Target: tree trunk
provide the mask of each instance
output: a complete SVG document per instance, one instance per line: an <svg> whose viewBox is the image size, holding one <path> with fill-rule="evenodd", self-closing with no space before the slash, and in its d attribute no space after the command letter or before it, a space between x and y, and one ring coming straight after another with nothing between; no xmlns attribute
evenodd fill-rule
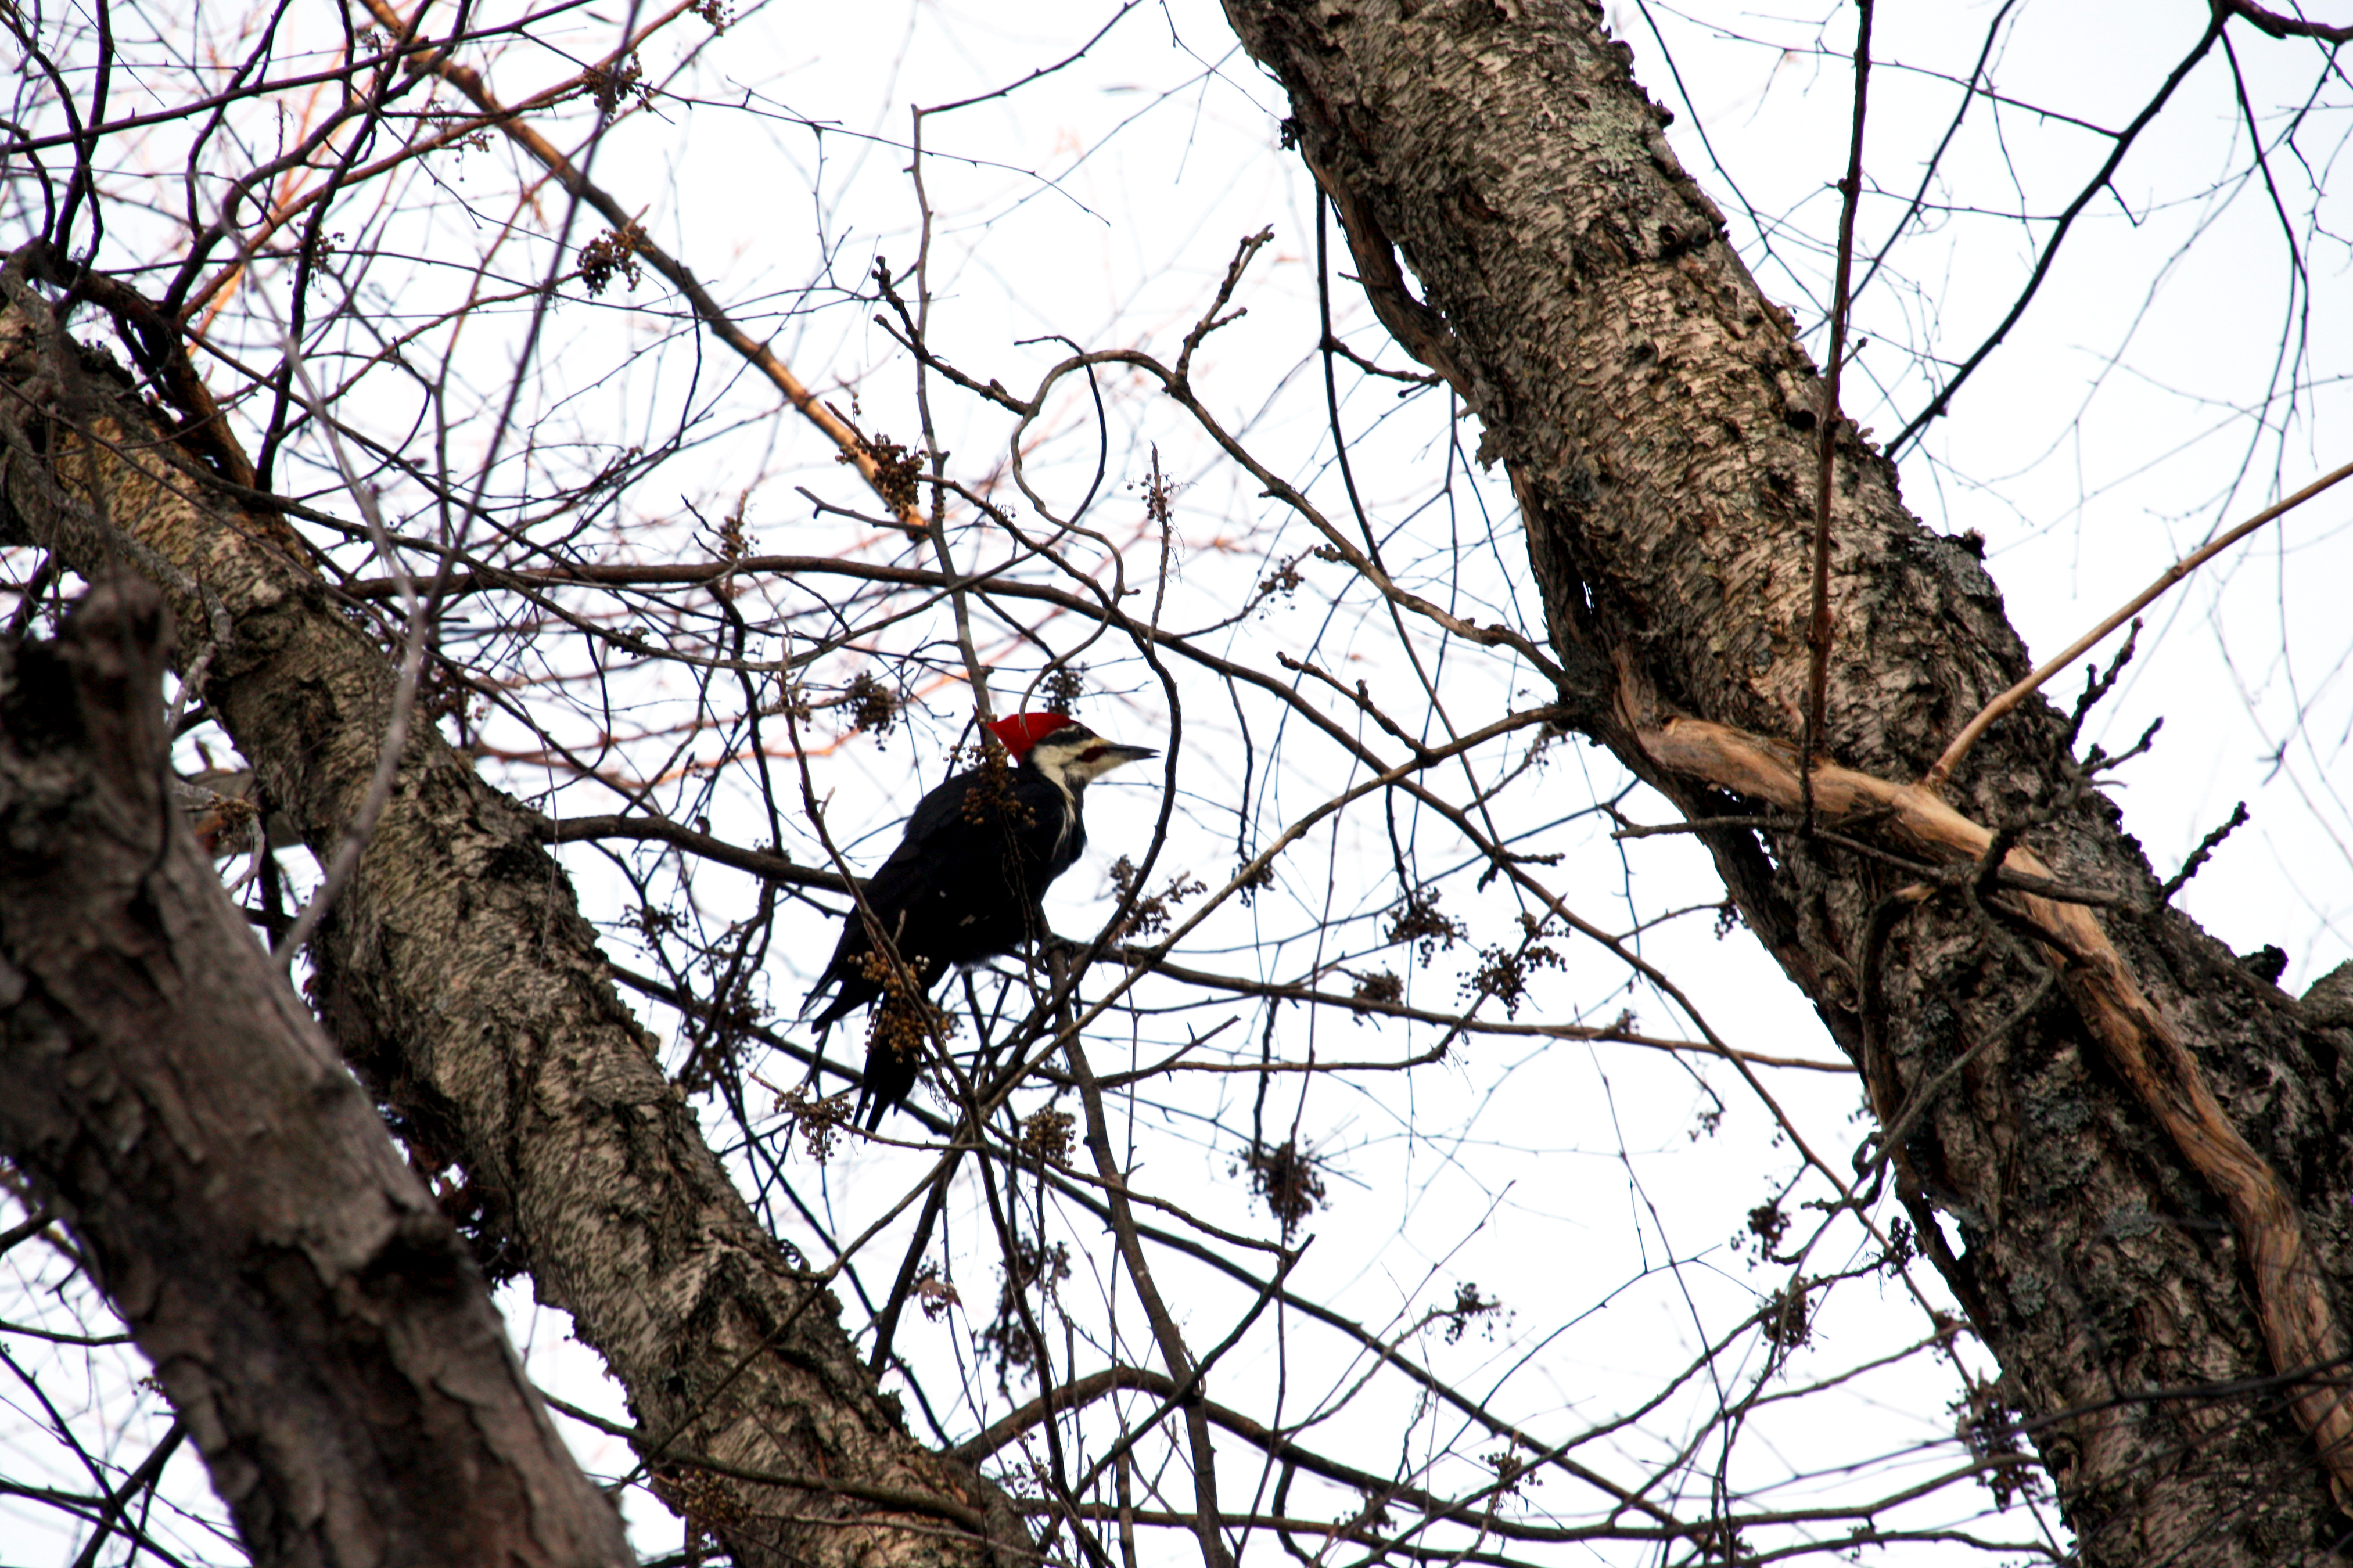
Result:
<svg viewBox="0 0 2353 1568"><path fill-rule="evenodd" d="M128 574L90 593L54 643L0 648L0 1141L11 1161L58 1200L87 1259L168 1390L257 1562L265 1564L631 1563L615 1510L581 1476L514 1360L480 1274L282 976L273 973L165 792L160 697L165 624L156 591Z"/></svg>
<svg viewBox="0 0 2353 1568"><path fill-rule="evenodd" d="M964 1563L1030 1553L1029 1536L1003 1495L971 1468L922 1449L852 1352L832 1294L763 1231L702 1138L691 1108L659 1072L650 1040L622 1005L562 870L541 847L548 825L483 783L427 723L413 724L392 795L352 879L311 945L322 1014L349 1061L384 1093L420 1151L462 1166L510 1266L529 1268L540 1300L563 1310L629 1394L646 1460L691 1524L715 1531L742 1564ZM254 766L264 797L326 862L365 795L392 707L393 670L380 650L334 607L299 537L276 515L224 500L221 479L187 458L138 403L112 363L68 341L22 279L23 257L11 263L0 325L0 457L6 464L0 535L47 547L87 578L126 560L162 585L183 632L184 668L206 659L202 695Z"/></svg>
<svg viewBox="0 0 2353 1568"><path fill-rule="evenodd" d="M1525 514L1531 559L1583 727L1694 819L1764 811L1790 826L1704 834L1743 915L1861 1068L1882 1128L1901 1123L1924 1084L1939 1084L1891 1160L1921 1239L2005 1372L1989 1405L2018 1413L2091 1563L2318 1562L2345 1530L2348 1415L2336 1379L2300 1376L2345 1354L2336 1304L2348 1251L2344 1019L2258 981L2189 921L2164 908L2138 847L2072 759L2068 723L2036 697L1992 728L1940 792L1925 775L1964 722L2030 668L1993 584L1968 551L1924 531L1901 505L1894 469L1841 422L1837 434L1826 729L1812 787L1819 833L1799 824L1820 384L1785 312L1764 299L1725 241L1722 216L1678 165L1620 47L1581 0L1517 4L1226 0L1240 38L1290 93L1296 142L1341 216L1373 306L1401 343L1447 377L1486 425L1482 458L1504 460ZM2050 878L2110 900L2073 901ZM1972 1435L1999 1447L2000 1421Z"/></svg>

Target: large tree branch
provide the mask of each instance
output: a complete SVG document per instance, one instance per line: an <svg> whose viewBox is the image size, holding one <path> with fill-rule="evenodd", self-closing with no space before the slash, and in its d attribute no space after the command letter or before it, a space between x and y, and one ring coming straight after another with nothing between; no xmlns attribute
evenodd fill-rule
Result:
<svg viewBox="0 0 2353 1568"><path fill-rule="evenodd" d="M1299 146L1345 219L1377 310L1396 315L1368 249L1398 248L1427 306L1399 333L1468 398L1514 481L1555 645L1616 674L1617 694L1588 727L1699 826L1746 919L1860 1067L1882 1117L1913 1119L1894 1168L1926 1241L2006 1372L2000 1397L2026 1414L2090 1563L2305 1561L2337 1528L2328 1482L2350 1479L2337 1370L2337 1285L2352 1253L2337 1066L2346 1043L2169 910L2136 920L1987 892L2000 872L1914 887L1924 844L1906 836L1905 800L1868 799L1838 834L1715 826L1730 793L1794 809L1803 794L1794 760L1806 713L1810 489L1821 387L1788 322L1727 248L1721 215L1682 169L1595 7L1569 0L1512 5L1226 0L1241 40L1288 90ZM1968 718L2029 674L2026 656L1978 561L1908 516L1890 466L1841 420L1835 430L1825 752L1859 779L1919 779ZM2155 879L2067 752L2068 727L2035 697L1988 731L1947 784L1949 860L2025 841L2016 868L2157 902ZM2118 1397L2150 1386L2263 1386L2288 1378L2289 1398L2229 1408ZM1777 767L1729 767L1738 747L1680 742L1730 735ZM2036 1003L2057 952L2063 1002ZM1929 1203L1959 1227L1961 1248L1945 1247Z"/></svg>
<svg viewBox="0 0 2353 1568"><path fill-rule="evenodd" d="M155 1367L259 1563L630 1563L616 1512L583 1478L521 1373L479 1270L310 1016L251 938L166 792L160 693L166 626L158 595L127 574L91 592L53 643L0 648L0 1140L9 1159L60 1201L102 1285Z"/></svg>
<svg viewBox="0 0 2353 1568"><path fill-rule="evenodd" d="M658 1069L650 1039L624 1006L564 873L541 847L541 820L480 780L435 731L411 733L388 805L354 876L312 946L322 1012L349 1061L395 1105L422 1154L462 1168L500 1242L624 1385L645 1428L748 1474L847 1477L897 1495L940 1496L947 1518L978 1510L991 1528L977 1537L933 1516L865 1505L839 1492L735 1483L724 1507L701 1510L743 1563L959 1563L1030 1552L1028 1531L995 1487L917 1447L852 1352L830 1292L764 1233L702 1140L691 1109ZM254 766L265 796L316 853L329 851L365 795L392 699L389 663L332 605L281 518L210 502L206 479L152 422L109 364L63 338L39 299L14 277L0 321L0 448L6 507L0 531L44 545L87 576L126 556L152 563L182 624L218 609L230 633L210 663L204 697Z"/></svg>

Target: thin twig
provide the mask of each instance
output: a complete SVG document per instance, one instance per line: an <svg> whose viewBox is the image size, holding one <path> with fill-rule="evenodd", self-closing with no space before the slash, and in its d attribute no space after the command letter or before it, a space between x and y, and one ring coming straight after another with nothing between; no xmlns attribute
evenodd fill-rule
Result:
<svg viewBox="0 0 2353 1568"><path fill-rule="evenodd" d="M2160 904L2168 903L2179 889L2197 874L2217 847L2232 833L2250 819L2246 803L2241 801L2226 822L2204 836L2176 874L2161 887L2158 899Z"/></svg>
<svg viewBox="0 0 2353 1568"><path fill-rule="evenodd" d="M73 1568L94 1568L101 1551L133 1497L158 1483L162 1471L187 1435L185 1422L175 1419L153 1449L106 1499L92 1536L74 1562Z"/></svg>
<svg viewBox="0 0 2353 1568"><path fill-rule="evenodd" d="M2112 189L2111 181L2138 136L2152 123L2178 89L2221 37L2227 11L2218 5L2197 42L2173 69L2153 97L2122 132L2114 133L2110 153L2084 183L2053 224L2026 282L2004 317L1923 409L1884 445L1883 452L1891 460L1949 408L1953 396L2005 340L2040 291L2077 218L2100 195Z"/></svg>
<svg viewBox="0 0 2353 1568"><path fill-rule="evenodd" d="M2060 653L1991 701L1967 724L1923 777L1922 787L1939 792L1959 763L1990 725L2022 702L2024 699L2214 555L2353 475L2353 462L2347 463L2232 529L2175 563L2141 592Z"/></svg>
<svg viewBox="0 0 2353 1568"><path fill-rule="evenodd" d="M759 372L854 465L876 494L889 500L871 443L806 384L764 343L744 331L682 263L642 234L633 237L633 251L680 291L698 316L726 345ZM619 230L633 224L636 216L608 193L592 182L549 141L494 98L480 71L459 64L438 50L419 49L414 55L412 68L434 74L453 85L492 118L498 129L535 160L570 194L595 208ZM365 0L370 13L384 26L399 28L403 20L385 0ZM923 530L924 521L913 504L891 503L900 524L913 531Z"/></svg>
<svg viewBox="0 0 2353 1568"><path fill-rule="evenodd" d="M1840 185L1841 203L1828 362L1819 420L1816 513L1812 549L1812 606L1807 639L1810 660L1803 756L1809 764L1819 754L1822 742L1827 694L1828 663L1833 635L1829 599L1831 534L1836 436L1840 421L1839 391L1844 355L1852 258L1854 220L1861 185L1873 12L1872 0L1858 0L1859 16L1854 55L1854 81L1849 164ZM1809 831L1814 817L1810 767L1800 768L1803 820Z"/></svg>
<svg viewBox="0 0 2353 1568"><path fill-rule="evenodd" d="M1878 1168L1888 1162L1914 1127L1952 1081L2042 1006L2057 986L2057 970L2046 968L2027 998L2004 1019L1985 1032L1957 1058L1919 1087L1880 1137L1878 1152L1858 1175L1866 1184Z"/></svg>
<svg viewBox="0 0 2353 1568"><path fill-rule="evenodd" d="M928 519L921 530L944 576L955 581L958 575L948 541L945 519L945 491L941 485L946 454L940 448L930 403L927 356L916 355L914 370L914 391L933 483L933 502ZM924 178L923 136L925 110L912 110L912 155L908 171L919 207L919 240L914 272L917 288L917 305L912 329L918 342L927 340L932 294L928 271L934 225ZM948 596L958 647L974 696L977 722L985 727L996 719L987 689L987 673L975 642L968 594L961 587L950 590Z"/></svg>
<svg viewBox="0 0 2353 1568"><path fill-rule="evenodd" d="M2132 622L2126 643L2112 658L2105 670L2097 669L2087 670L2084 689L2079 696L2070 718L2064 744L2071 752L2092 709L2113 689L2124 668L2135 657L2138 634L2144 624L2137 616Z"/></svg>
<svg viewBox="0 0 2353 1568"><path fill-rule="evenodd" d="M1080 1086L1085 1129L1084 1142L1100 1175L1112 1216L1114 1239L1173 1383L1193 1388L1198 1371L1179 1327L1161 1296L1142 1246L1130 1207L1127 1183L1112 1149L1101 1088L1089 1065L1077 1026L1065 1031L1060 1042ZM1219 1531L1214 1444L1206 1411L1197 1400L1187 1402L1185 1415L1193 1468L1197 1506L1197 1534L1205 1568L1231 1568L1233 1558ZM1280 1285L1284 1270L1279 1267L1265 1294L1270 1298Z"/></svg>
<svg viewBox="0 0 2353 1568"><path fill-rule="evenodd" d="M298 344L289 333L282 343L290 375L324 435L342 479L360 509L378 548L399 584L406 625L387 721L376 764L359 807L350 820L313 895L273 949L273 956L290 973L291 965L350 879L388 802L407 741L424 652L429 608L392 544L375 496L354 469L310 374ZM275 315L267 290L255 291Z"/></svg>

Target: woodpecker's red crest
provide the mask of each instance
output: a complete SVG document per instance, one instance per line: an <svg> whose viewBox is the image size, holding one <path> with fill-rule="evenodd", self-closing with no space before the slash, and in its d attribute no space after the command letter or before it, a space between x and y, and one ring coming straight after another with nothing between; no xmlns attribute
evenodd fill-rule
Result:
<svg viewBox="0 0 2353 1568"><path fill-rule="evenodd" d="M1051 734L1076 722L1067 714L1044 710L1039 710L1012 715L994 721L987 726L996 735L1016 763L1020 762L1037 743Z"/></svg>

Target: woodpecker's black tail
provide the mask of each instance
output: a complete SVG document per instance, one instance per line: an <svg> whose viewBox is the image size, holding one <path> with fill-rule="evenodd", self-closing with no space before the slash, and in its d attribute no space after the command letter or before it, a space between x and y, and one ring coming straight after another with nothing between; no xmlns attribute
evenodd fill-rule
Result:
<svg viewBox="0 0 2353 1568"><path fill-rule="evenodd" d="M918 1079L921 1062L920 1048L903 1048L885 1036L878 1036L869 1047L859 1102L853 1110L853 1119L860 1121L868 1132L876 1131L886 1110L905 1105Z"/></svg>

